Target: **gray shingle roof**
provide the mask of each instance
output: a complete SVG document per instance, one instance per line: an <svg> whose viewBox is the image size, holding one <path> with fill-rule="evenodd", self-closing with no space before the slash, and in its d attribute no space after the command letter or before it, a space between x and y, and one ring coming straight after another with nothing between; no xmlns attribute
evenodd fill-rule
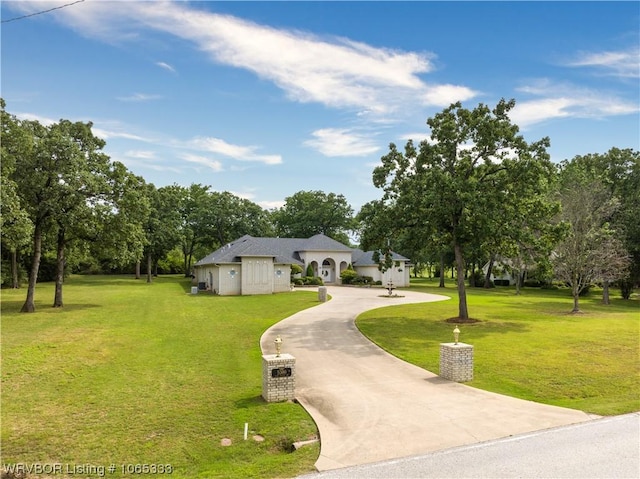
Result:
<svg viewBox="0 0 640 479"><path fill-rule="evenodd" d="M276 263L287 264L296 264L303 265L299 253L305 251L323 251L352 252L352 264L361 266L368 265L377 265L372 258L373 252L364 252L358 249L353 249L337 241L319 233L309 238L277 238L244 236L222 247L195 263L195 265L235 263L240 262L243 256L261 256L274 258ZM406 257L393 253L393 260L409 261Z"/></svg>
<svg viewBox="0 0 640 479"><path fill-rule="evenodd" d="M353 266L378 266L378 263L373 260L373 251L363 251L359 249L354 249L352 256ZM392 259L395 261L410 261L409 259L397 253L392 252Z"/></svg>

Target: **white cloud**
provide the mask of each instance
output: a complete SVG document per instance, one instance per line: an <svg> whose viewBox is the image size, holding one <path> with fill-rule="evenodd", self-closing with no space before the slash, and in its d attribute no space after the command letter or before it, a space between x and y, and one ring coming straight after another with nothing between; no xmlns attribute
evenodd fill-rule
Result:
<svg viewBox="0 0 640 479"><path fill-rule="evenodd" d="M343 156L362 156L374 153L378 151L380 147L374 143L370 137L361 134L355 133L351 130L345 129L326 128L317 130L312 133L313 139L307 140L303 144L316 149L326 156L332 157Z"/></svg>
<svg viewBox="0 0 640 479"><path fill-rule="evenodd" d="M292 100L300 102L315 102L334 108L344 108L369 111L382 116L402 111L420 104L446 106L453 101L471 99L477 93L465 86L427 84L419 76L433 70L432 60L435 55L427 52L414 52L375 47L345 38L323 37L291 29L277 29L231 16L208 12L181 2L88 2L76 8L61 9L55 12L55 17L87 36L97 37L107 42L122 42L138 38L137 30L141 27L162 31L191 42L215 62L248 70L278 86ZM23 11L39 9L43 2L24 2L30 4L17 7ZM134 96L125 98L131 101L148 100Z"/></svg>
<svg viewBox="0 0 640 479"><path fill-rule="evenodd" d="M286 202L283 200L276 200L274 201L267 200L263 201L258 201L257 204L264 209L269 210L278 208L282 208L285 204Z"/></svg>
<svg viewBox="0 0 640 479"><path fill-rule="evenodd" d="M478 92L475 91L463 86L453 85L436 85L429 88L422 96L423 102L425 105L429 105L441 107L447 107L453 103L466 101L478 95Z"/></svg>
<svg viewBox="0 0 640 479"><path fill-rule="evenodd" d="M155 152L151 151L137 150L129 150L124 153L124 155L130 158L134 158L138 159L147 160L155 159L156 157Z"/></svg>
<svg viewBox="0 0 640 479"><path fill-rule="evenodd" d="M140 102L156 100L163 98L161 95L147 94L139 93L135 93L129 96L121 97L117 97L118 101L129 102Z"/></svg>
<svg viewBox="0 0 640 479"><path fill-rule="evenodd" d="M45 126L51 125L59 121L54 119L35 114L24 112L26 113L15 113L16 118L21 120L32 121L36 121Z"/></svg>
<svg viewBox="0 0 640 479"><path fill-rule="evenodd" d="M640 111L640 106L635 102L626 100L615 95L570 84L562 84L543 79L517 89L525 95L537 98L517 102L510 114L511 119L517 124L522 127L548 120L558 118L602 118L610 116L633 114Z"/></svg>
<svg viewBox="0 0 640 479"><path fill-rule="evenodd" d="M221 162L217 160L215 160L202 156L185 153L178 156L185 161L202 165L207 167L211 169L216 172L219 172L223 170L223 166Z"/></svg>
<svg viewBox="0 0 640 479"><path fill-rule="evenodd" d="M159 61L161 62L156 62L156 65L171 72L175 73L176 71L174 67L169 64L165 62L163 62Z"/></svg>
<svg viewBox="0 0 640 479"><path fill-rule="evenodd" d="M640 49L635 47L627 50L595 52L583 52L578 55L576 59L568 62L565 66L576 67L592 67L597 68L606 75L616 76L626 78L640 78Z"/></svg>
<svg viewBox="0 0 640 479"><path fill-rule="evenodd" d="M282 163L282 157L279 155L262 155L256 153L257 146L247 146L235 145L218 138L210 137L198 137L188 142L187 147L203 151L219 154L241 161L250 161L261 162L270 165L278 164Z"/></svg>

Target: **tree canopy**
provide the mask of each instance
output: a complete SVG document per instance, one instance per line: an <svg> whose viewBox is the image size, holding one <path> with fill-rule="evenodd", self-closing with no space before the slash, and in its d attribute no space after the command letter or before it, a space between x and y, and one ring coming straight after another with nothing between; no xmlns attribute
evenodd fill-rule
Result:
<svg viewBox="0 0 640 479"><path fill-rule="evenodd" d="M513 244L522 236L521 229L507 227L508 220L515 217L527 218L532 227L541 225L541 219L528 215L531 203L546 204L545 190L529 186L545 187L554 171L545 148L549 145L548 137L529 145L518 132L518 126L512 123L508 115L516 102L502 100L492 109L482 103L472 110L464 109L460 103L453 104L427 121L430 131L430 139L421 142L417 150L410 139L402 153L393 142L373 174L374 185L384 190L383 201L376 203L382 219L377 225L387 231L378 230L378 243L384 234L391 241L407 229L413 237L423 241L449 245L455 253L459 302L458 320L469 320L465 286L465 256L476 243L489 243L498 248L507 241Z"/></svg>

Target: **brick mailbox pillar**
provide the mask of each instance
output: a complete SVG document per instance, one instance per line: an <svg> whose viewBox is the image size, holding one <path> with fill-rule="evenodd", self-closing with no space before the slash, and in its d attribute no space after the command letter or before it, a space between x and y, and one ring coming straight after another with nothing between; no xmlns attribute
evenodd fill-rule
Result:
<svg viewBox="0 0 640 479"><path fill-rule="evenodd" d="M268 402L279 402L294 399L295 393L295 358L289 354L284 353L282 354L263 355L262 365L263 375L262 397Z"/></svg>
<svg viewBox="0 0 640 479"><path fill-rule="evenodd" d="M446 379L457 382L464 382L473 380L473 346L465 343L440 343L440 376Z"/></svg>

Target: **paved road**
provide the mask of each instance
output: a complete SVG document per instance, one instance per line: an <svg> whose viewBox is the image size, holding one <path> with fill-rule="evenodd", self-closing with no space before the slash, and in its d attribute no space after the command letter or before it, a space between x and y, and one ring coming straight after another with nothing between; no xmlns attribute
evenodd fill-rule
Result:
<svg viewBox="0 0 640 479"><path fill-rule="evenodd" d="M402 298L384 298L380 289L329 287L330 301L298 313L282 321L266 332L261 339L263 353L274 353L274 338L279 334L284 342L282 351L296 356L296 397L315 420L320 433L321 449L316 468L321 471L426 453L553 427L587 421L593 418L580 411L544 405L487 392L442 379L434 374L395 358L368 341L355 327L354 320L362 311L389 305L443 300L447 297L402 290Z"/></svg>
<svg viewBox="0 0 640 479"><path fill-rule="evenodd" d="M300 479L340 479L427 478L619 478L637 479L640 475L640 413L599 419L589 422L556 428L419 456L301 476Z"/></svg>

